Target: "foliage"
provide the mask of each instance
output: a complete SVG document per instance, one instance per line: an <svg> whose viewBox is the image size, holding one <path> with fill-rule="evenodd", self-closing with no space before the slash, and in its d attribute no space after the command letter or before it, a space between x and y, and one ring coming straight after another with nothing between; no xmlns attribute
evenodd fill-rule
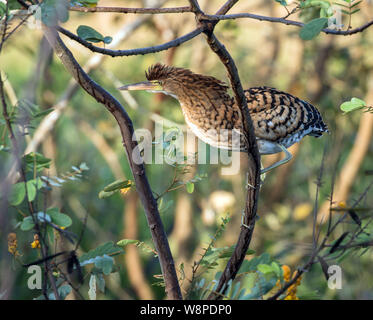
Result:
<svg viewBox="0 0 373 320"><path fill-rule="evenodd" d="M340 105L340 109L346 113L356 110L361 109L366 109L366 111L373 112L373 111L372 107L368 107L365 101L362 100L358 98L353 97L350 101L347 101L345 102Z"/></svg>
<svg viewBox="0 0 373 320"><path fill-rule="evenodd" d="M48 26L54 26L58 24L60 22L65 22L68 20L69 16L69 10L68 12L69 5L69 1L67 0L45 0L40 4L41 10L41 18L42 22Z"/></svg>
<svg viewBox="0 0 373 320"><path fill-rule="evenodd" d="M6 198L9 227L7 256L1 256L0 261L6 261L14 274L14 290L10 298L23 299L57 299L50 285L40 290L30 291L25 286L28 276L24 265L43 260L43 249L48 247L47 257L53 272L59 298L63 299L73 291L79 298L102 299L141 298L132 283L128 265L121 258L127 254L127 247L134 246L139 249L143 275L156 299L164 299L164 282L142 208L137 204L135 223L128 226L121 214L133 204L127 195L137 191L117 128L109 114L81 90L71 90L70 78L56 58L39 60L42 50L36 45L40 38L40 31L21 26L5 44L2 54L4 75L3 82L11 87L5 90L5 99L8 105L9 117L0 116L0 153L1 201ZM258 226L254 233L253 250L249 250L236 278L228 284L224 299L266 299L284 287L293 277L286 278L283 267L286 262L295 271L305 265L313 249L313 231L316 175L326 147L325 183L320 185L318 204L327 201L339 184L333 182L353 147L362 112L373 112L370 105L368 79L371 72L371 30L350 38L348 47L342 40L319 39L320 31L335 20L330 2L310 0L295 2L276 0L272 5L281 5L291 20L296 13L305 24L299 31L300 38L291 36L294 29L267 28L250 20L228 20L220 36L235 58L244 88L265 84L293 93L317 105L330 128L331 136L320 139L304 138L296 158L284 172L281 167L268 174L260 196ZM174 125L153 140L153 147L160 145L167 164L145 166L179 270L178 274L189 299L204 299L215 290L223 269L233 250L240 225L240 214L245 198L245 161L238 175L228 177L220 174L220 165L189 165L184 150L176 145L181 130ZM362 196L371 179L372 156L369 148L354 177L346 204L332 203L332 225L340 220L317 255L317 260L299 282L297 296L301 299L334 299L373 298L366 285L373 280L369 271L373 260L370 247L373 229L370 221L372 202L371 192ZM158 61L189 68L227 80L224 68L194 40L174 49L151 55L102 60L102 65L91 69L91 77L109 91L122 103L133 121L135 128L152 127L155 116L166 118L176 123L183 123L183 115L174 100L159 95L155 97L147 93L136 93L130 98L117 92L116 78L124 82L143 81L143 70ZM68 21L77 27L76 34L84 40L103 45L109 44L120 27L121 20L116 18L105 24L94 15L69 12L68 6L96 7L97 0L64 1L46 0L41 2L41 19L46 25L53 26ZM126 49L168 41L170 35L185 34L195 26L194 20L185 23L177 16L168 15L162 23L155 19L148 20L138 29L127 26L123 29L136 33L122 44ZM18 175L4 190L3 183L16 162L7 120L11 124L22 153L45 117L56 110L62 114L52 131L45 134L42 147L20 157L25 176ZM343 24L335 28L346 30L359 25L364 18L364 1L342 0L335 4L342 8ZM344 290L328 289L328 268L334 264L343 266ZM81 123L89 124L110 148L111 154L103 143L85 131ZM13 0L9 4L9 21L16 24L12 14L23 6ZM228 193L234 201L228 208L224 206L224 195L213 196L216 191ZM79 49L70 46L80 61L94 62ZM321 238L327 234L327 224L318 224L314 231ZM113 153L125 178L121 179L112 166ZM134 239L123 239L124 230L135 231ZM175 208L186 210L190 214L181 220ZM7 7L0 1L0 16L4 18ZM64 239L69 244L64 253L59 248ZM27 97L34 84L34 100ZM64 279L67 274L73 278L71 284ZM39 233L39 246L32 246ZM83 282L74 278L81 271ZM286 299L286 289L278 299ZM72 268L67 273L62 269L68 265ZM76 253L78 264L71 259ZM13 103L11 89L17 101Z"/></svg>
<svg viewBox="0 0 373 320"><path fill-rule="evenodd" d="M317 36L321 31L327 24L328 20L327 18L322 17L313 20L304 25L300 31L300 37L304 40L310 40Z"/></svg>
<svg viewBox="0 0 373 320"><path fill-rule="evenodd" d="M116 180L105 187L99 194L99 198L102 199L109 197L117 192L119 192L123 194L127 193L132 186L133 186L133 182L130 180Z"/></svg>
<svg viewBox="0 0 373 320"><path fill-rule="evenodd" d="M82 25L78 27L77 32L78 36L84 40L95 43L102 42L105 44L110 44L112 40L112 37L108 36L104 36L97 31L91 27L83 25Z"/></svg>

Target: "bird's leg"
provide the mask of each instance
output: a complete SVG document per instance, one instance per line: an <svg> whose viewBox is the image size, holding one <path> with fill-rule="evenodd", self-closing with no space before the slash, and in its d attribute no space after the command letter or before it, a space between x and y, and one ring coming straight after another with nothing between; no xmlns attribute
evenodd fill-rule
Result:
<svg viewBox="0 0 373 320"><path fill-rule="evenodd" d="M268 167L261 170L261 174L262 174L279 166L286 163L292 159L292 155L283 145L279 144L277 144L285 154L286 155L285 158L275 163Z"/></svg>
<svg viewBox="0 0 373 320"><path fill-rule="evenodd" d="M263 165L261 160L261 164L260 179L260 186L262 186L266 177L266 173L262 171L264 170Z"/></svg>

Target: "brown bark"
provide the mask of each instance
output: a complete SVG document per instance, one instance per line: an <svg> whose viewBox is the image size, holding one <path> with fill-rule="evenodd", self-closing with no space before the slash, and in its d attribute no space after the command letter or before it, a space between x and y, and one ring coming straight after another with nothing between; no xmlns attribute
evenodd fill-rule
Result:
<svg viewBox="0 0 373 320"><path fill-rule="evenodd" d="M123 142L134 178L135 184L146 214L147 220L158 255L165 283L165 287L166 293L169 299L182 299L175 268L168 242L154 197L145 173L145 169L143 164L137 164L133 158L134 154L140 157L137 142L132 140L134 131L132 122L123 106L109 93L90 78L79 65L71 53L64 44L56 31L50 28L44 27L44 33L55 52L65 67L85 91L106 107L109 112L113 115L117 122L123 138Z"/></svg>

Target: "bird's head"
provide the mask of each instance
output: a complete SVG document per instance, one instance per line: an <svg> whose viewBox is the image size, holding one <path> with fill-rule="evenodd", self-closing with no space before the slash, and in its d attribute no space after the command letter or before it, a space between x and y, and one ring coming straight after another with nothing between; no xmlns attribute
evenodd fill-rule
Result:
<svg viewBox="0 0 373 320"><path fill-rule="evenodd" d="M123 90L144 90L152 92L162 92L171 95L180 100L191 91L206 90L222 90L226 92L227 88L226 84L215 78L194 73L187 69L164 65L159 63L151 66L145 74L147 79L147 81L137 83L123 86L118 89Z"/></svg>

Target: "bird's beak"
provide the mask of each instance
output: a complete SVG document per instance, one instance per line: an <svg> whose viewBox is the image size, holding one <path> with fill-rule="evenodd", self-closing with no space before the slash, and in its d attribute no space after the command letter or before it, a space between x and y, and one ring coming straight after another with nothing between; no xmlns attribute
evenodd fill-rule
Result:
<svg viewBox="0 0 373 320"><path fill-rule="evenodd" d="M130 91L137 90L142 90L157 91L161 91L162 89L162 88L158 82L148 81L143 81L145 82L141 82L133 84L123 86L118 88L120 90L126 90Z"/></svg>

